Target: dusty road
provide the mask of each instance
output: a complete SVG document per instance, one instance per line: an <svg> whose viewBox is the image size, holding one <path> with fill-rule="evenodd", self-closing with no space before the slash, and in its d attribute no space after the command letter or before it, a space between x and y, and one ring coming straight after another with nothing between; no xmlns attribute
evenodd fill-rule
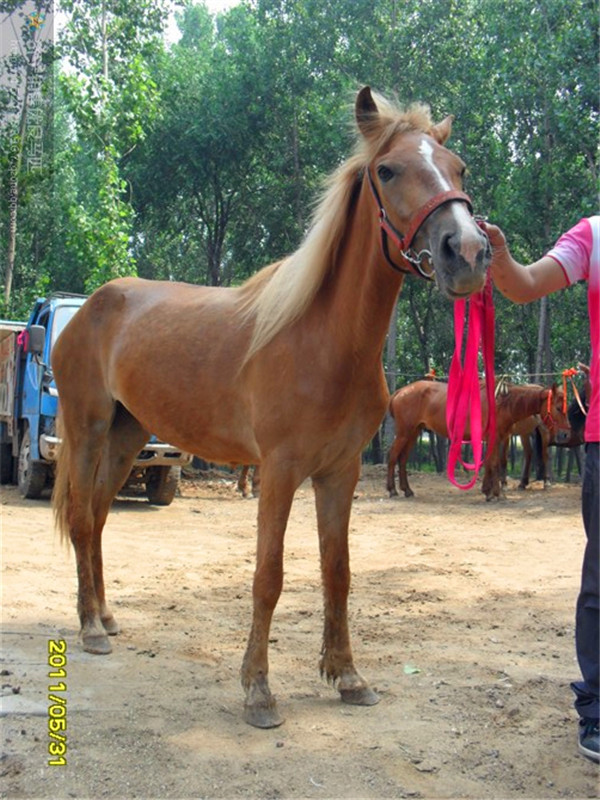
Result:
<svg viewBox="0 0 600 800"><path fill-rule="evenodd" d="M346 707L317 674L322 621L317 539L311 487L304 485L297 495L287 535L285 588L272 625L271 684L287 722L276 730L260 731L243 724L239 671L250 621L256 501L240 499L231 480L185 481L181 496L168 508L152 508L143 502L117 501L105 530L105 570L110 601L123 630L108 658L83 654L77 639L75 561L54 535L49 501L23 501L13 487L2 487L2 724L1 797L22 798L597 798L598 768L576 754L576 725L568 683L577 675L573 639L573 616L583 545L578 486L558 485L519 492L512 481L505 502L486 503L478 491L460 493L441 476L412 475L415 499L387 499L383 470L372 467L360 482L351 525L352 590L350 612L356 666L382 695L380 704L371 708ZM66 708L67 765L49 767L50 711L59 719ZM66 642L64 690L48 677L49 641Z"/></svg>

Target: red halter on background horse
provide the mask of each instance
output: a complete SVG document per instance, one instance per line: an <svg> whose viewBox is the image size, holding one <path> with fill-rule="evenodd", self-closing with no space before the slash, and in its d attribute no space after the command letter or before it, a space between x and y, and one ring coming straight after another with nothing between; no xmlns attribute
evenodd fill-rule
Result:
<svg viewBox="0 0 600 800"><path fill-rule="evenodd" d="M268 683L268 644L271 619L283 585L283 535L296 488L311 476L315 493L324 596L324 630L320 669L346 702L371 706L378 698L354 667L347 617L349 583L348 526L353 494L360 470L361 452L376 431L389 401L380 357L403 276L387 265L368 175L395 230L410 230L419 219L413 246L427 251L426 259L440 289L453 300L482 290L490 257L489 243L472 218L462 188L463 162L443 146L451 131L451 117L434 126L424 106L401 111L366 88L358 94L355 112L360 135L356 151L332 176L303 243L289 258L260 272L239 288L214 288L132 279L114 280L93 294L64 331L54 349L53 366L61 401L63 437L54 495L56 521L75 546L79 584L78 605L84 650L105 654L111 651L108 637L119 629L105 599L100 537L112 501L149 432L214 462L260 465L261 478L252 625L242 667L246 721L262 728L282 723ZM416 270L399 252L400 270Z"/></svg>

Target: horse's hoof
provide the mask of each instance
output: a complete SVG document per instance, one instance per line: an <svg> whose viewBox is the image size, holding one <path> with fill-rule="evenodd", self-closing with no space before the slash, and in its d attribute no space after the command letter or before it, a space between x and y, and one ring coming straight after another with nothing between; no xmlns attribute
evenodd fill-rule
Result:
<svg viewBox="0 0 600 800"><path fill-rule="evenodd" d="M380 698L379 695L367 686L358 688L344 689L340 690L341 700L347 704L367 706L373 706L380 702Z"/></svg>
<svg viewBox="0 0 600 800"><path fill-rule="evenodd" d="M112 648L106 635L90 635L82 637L83 647L84 651L94 654L101 655L106 655L112 653Z"/></svg>
<svg viewBox="0 0 600 800"><path fill-rule="evenodd" d="M414 493L413 491L409 489L410 490L405 490L404 494L406 498L414 497Z"/></svg>
<svg viewBox="0 0 600 800"><path fill-rule="evenodd" d="M399 496L397 490L393 489L392 490L388 489L389 495L390 498Z"/></svg>
<svg viewBox="0 0 600 800"><path fill-rule="evenodd" d="M244 721L250 725L259 728L265 729L278 727L284 722L284 718L279 715L275 702L271 703L264 703L253 705L244 705Z"/></svg>
<svg viewBox="0 0 600 800"><path fill-rule="evenodd" d="M113 615L106 618L102 618L102 624L106 632L110 636L114 636L120 633L120 627L117 622Z"/></svg>

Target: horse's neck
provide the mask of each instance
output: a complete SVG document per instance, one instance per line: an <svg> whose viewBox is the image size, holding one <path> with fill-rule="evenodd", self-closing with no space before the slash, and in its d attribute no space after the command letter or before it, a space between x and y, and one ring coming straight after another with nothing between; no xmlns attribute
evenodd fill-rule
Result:
<svg viewBox="0 0 600 800"><path fill-rule="evenodd" d="M393 270L385 260L382 253L377 215L369 196L363 191L354 210L353 224L349 224L347 234L339 253L338 263L324 289L321 300L330 306L326 312L335 326L336 336L342 337L352 350L365 356L371 353L379 354L383 347L403 279L401 274Z"/></svg>
<svg viewBox="0 0 600 800"><path fill-rule="evenodd" d="M513 397L513 412L515 421L523 419L529 416L540 412L543 400L544 400L543 390L536 387L521 387L517 395Z"/></svg>

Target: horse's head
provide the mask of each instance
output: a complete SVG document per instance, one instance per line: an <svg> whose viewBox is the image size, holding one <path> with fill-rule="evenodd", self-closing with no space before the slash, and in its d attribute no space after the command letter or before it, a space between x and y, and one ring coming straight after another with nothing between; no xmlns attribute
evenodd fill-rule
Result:
<svg viewBox="0 0 600 800"><path fill-rule="evenodd" d="M459 157L444 147L451 131L452 117L448 117L437 125L432 125L427 108L420 106L401 114L380 98L375 101L368 86L358 94L356 105L356 119L366 144L369 163L365 171L380 218L383 249L388 261L402 271L419 273L424 277L435 278L440 290L451 299L465 297L483 288L491 254L489 242L472 217L470 201L462 190L465 165ZM388 236L394 241L398 249L391 253L388 249Z"/></svg>
<svg viewBox="0 0 600 800"><path fill-rule="evenodd" d="M554 383L550 388L545 390L542 394L542 405L540 411L543 422L550 431L554 439L555 443L560 444L566 442L571 436L571 426L565 408L564 392Z"/></svg>

